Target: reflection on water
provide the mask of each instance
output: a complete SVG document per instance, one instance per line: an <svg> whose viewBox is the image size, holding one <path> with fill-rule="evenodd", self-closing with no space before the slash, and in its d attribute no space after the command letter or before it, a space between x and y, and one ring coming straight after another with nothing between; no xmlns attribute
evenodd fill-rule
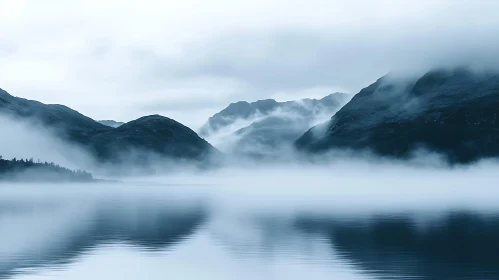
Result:
<svg viewBox="0 0 499 280"><path fill-rule="evenodd" d="M132 199L122 200L108 200L88 201L84 203L78 203L75 208L74 202L54 201L34 201L16 204L8 203L0 206L0 227L2 231L0 243L0 278L9 278L24 269L68 264L94 249L107 244L117 243L143 250L163 250L169 246L175 244L190 235L202 224L205 214L199 206L185 207L172 207L167 204L163 204L142 199Z"/></svg>
<svg viewBox="0 0 499 280"><path fill-rule="evenodd" d="M397 213L363 213L356 208L355 214L328 212L314 214L298 207L287 214L269 211L258 211L258 201L252 211L220 206L221 201L207 197L201 201L195 200L159 199L156 195L139 197L134 195L51 198L43 197L0 201L0 279L228 279L431 279L499 279L499 212L479 213L471 209L433 212L423 209L405 214Z"/></svg>
<svg viewBox="0 0 499 280"><path fill-rule="evenodd" d="M414 217L400 216L371 217L370 219L345 221L315 217L302 217L297 219L297 227L311 234L325 237L329 242L331 247L344 258L349 260L361 269L383 278L410 279L414 278L431 280L462 279L499 279L499 216L483 216L467 212L446 213L441 219L421 224L415 221Z"/></svg>

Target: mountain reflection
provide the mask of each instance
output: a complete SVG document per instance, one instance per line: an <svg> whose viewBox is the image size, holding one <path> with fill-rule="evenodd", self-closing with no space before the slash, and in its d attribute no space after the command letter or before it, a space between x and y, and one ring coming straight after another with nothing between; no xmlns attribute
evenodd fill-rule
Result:
<svg viewBox="0 0 499 280"><path fill-rule="evenodd" d="M437 221L420 222L408 216L385 217L381 216L360 220L343 220L323 217L303 216L297 219L296 224L297 228L309 234L318 234L327 239L332 247L342 258L346 258L363 270L382 279L425 279L429 280L464 279L499 279L499 217L482 215L465 212L458 212L448 214Z"/></svg>
<svg viewBox="0 0 499 280"><path fill-rule="evenodd" d="M6 228L10 226L15 228L14 235L2 234L0 257L0 279L8 278L25 269L30 269L47 266L56 266L70 263L90 250L106 244L123 243L144 250L165 250L170 246L178 243L192 235L205 220L206 216L203 206L195 205L176 207L164 202L135 199L124 201L101 201L90 203L85 207L79 206L77 211L68 203L62 203L46 202L38 204L6 204L0 205L0 227ZM10 244L14 244L12 252L8 250ZM45 227L40 230L40 224ZM20 237L15 232L20 232ZM32 232L28 231L33 228Z"/></svg>

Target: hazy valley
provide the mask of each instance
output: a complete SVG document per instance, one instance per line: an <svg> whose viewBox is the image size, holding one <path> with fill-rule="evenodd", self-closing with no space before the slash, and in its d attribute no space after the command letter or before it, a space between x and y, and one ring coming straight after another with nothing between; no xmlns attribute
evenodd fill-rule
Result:
<svg viewBox="0 0 499 280"><path fill-rule="evenodd" d="M262 100L252 103L243 101L232 104L212 117L199 129L200 136L193 130L169 118L157 115L146 116L120 125L104 125L63 105L49 105L12 96L5 91L0 91L0 112L4 119L3 129L7 135L11 129L17 140L3 145L5 150L9 150L8 145L17 145L20 141L35 145L29 141L39 135L51 146L52 152L44 147L45 159L38 154L15 154L3 155L6 160L13 157L49 161L62 165L70 161L70 167L104 174L109 173L124 174L128 168L138 172L148 172L154 170L167 173L183 166L205 169L221 168L239 162L284 163L305 164L316 161L325 162L353 155L357 158L391 158L395 160L413 160L423 155L432 156L443 164L468 164L497 157L499 153L497 142L499 135L497 119L499 96L499 75L490 71L474 71L464 68L432 70L418 78L390 75L384 76L352 97L341 93L332 94L321 99L308 99L285 102ZM59 157L52 157L50 153L59 153ZM210 140L220 151L204 139ZM62 156L63 162L57 162Z"/></svg>
<svg viewBox="0 0 499 280"><path fill-rule="evenodd" d="M158 280L169 279L192 280L499 280L499 195L497 171L499 167L499 1L437 0L408 1L392 0L269 0L237 1L221 0L143 1L113 0L0 0L0 280Z"/></svg>

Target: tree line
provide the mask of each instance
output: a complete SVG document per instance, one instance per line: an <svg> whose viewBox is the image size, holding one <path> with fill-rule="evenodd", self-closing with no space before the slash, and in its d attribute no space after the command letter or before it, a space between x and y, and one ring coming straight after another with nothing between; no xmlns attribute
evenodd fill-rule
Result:
<svg viewBox="0 0 499 280"><path fill-rule="evenodd" d="M4 159L0 154L0 180L31 181L88 181L93 180L92 174L81 170L72 170L61 166L52 162L42 162L39 160L35 162L33 159L20 159L14 158L10 160Z"/></svg>

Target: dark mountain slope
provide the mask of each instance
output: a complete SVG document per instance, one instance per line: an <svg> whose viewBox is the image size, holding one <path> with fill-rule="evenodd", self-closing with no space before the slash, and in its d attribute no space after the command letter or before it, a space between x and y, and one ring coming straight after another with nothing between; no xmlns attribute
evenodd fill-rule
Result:
<svg viewBox="0 0 499 280"><path fill-rule="evenodd" d="M106 132L100 133L92 137L91 142L92 148L96 151L100 158L109 159L118 159L121 155L136 152L150 152L175 158L196 159L201 159L211 153L217 153L216 149L203 139L199 137L196 133L187 127L171 119L157 115L143 117Z"/></svg>
<svg viewBox="0 0 499 280"><path fill-rule="evenodd" d="M86 149L97 157L98 161L107 161L118 162L124 159L132 153L143 153L149 156L155 153L157 157L168 157L199 160L217 150L202 139L193 131L179 123L166 117L156 116L144 117L115 128L104 125L69 108L61 105L49 105L12 96L0 89L0 113L18 119L42 125L53 130L57 136Z"/></svg>
<svg viewBox="0 0 499 280"><path fill-rule="evenodd" d="M48 105L36 101L15 97L0 88L0 113L13 117L27 120L44 125L56 130L61 137L77 142L82 143L86 142L91 135L108 130L109 128L78 112L62 105Z"/></svg>
<svg viewBox="0 0 499 280"><path fill-rule="evenodd" d="M453 70L437 70L429 72L416 80L408 81L398 81L388 76L381 78L373 84L359 92L351 101L335 114L329 122L311 129L295 142L296 147L301 150L316 153L335 148L369 149L381 155L400 157L409 157L414 149L422 147L443 154L453 163L466 163L482 158L499 156L499 125L497 118L499 111L499 73L477 73L461 68Z"/></svg>

